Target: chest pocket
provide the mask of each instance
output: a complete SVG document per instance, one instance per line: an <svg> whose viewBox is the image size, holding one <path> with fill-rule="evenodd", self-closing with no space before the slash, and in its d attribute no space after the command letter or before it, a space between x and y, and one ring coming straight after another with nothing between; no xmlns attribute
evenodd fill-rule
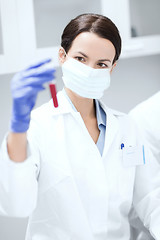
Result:
<svg viewBox="0 0 160 240"><path fill-rule="evenodd" d="M139 146L128 147L124 147L122 150L122 156L123 166L126 167L133 167L141 165L144 165L145 163L145 156L144 147L143 145L139 145Z"/></svg>

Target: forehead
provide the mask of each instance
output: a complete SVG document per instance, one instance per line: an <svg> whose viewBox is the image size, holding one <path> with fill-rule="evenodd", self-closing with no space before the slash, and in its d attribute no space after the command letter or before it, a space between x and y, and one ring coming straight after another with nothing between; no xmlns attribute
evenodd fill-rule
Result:
<svg viewBox="0 0 160 240"><path fill-rule="evenodd" d="M115 53L115 48L111 41L110 41L107 39L99 37L97 34L89 32L82 32L84 33L80 33L74 40L70 49L69 50L70 53L79 52L79 51L85 53L87 56L92 57L99 58L99 59L107 57L113 59L114 59Z"/></svg>

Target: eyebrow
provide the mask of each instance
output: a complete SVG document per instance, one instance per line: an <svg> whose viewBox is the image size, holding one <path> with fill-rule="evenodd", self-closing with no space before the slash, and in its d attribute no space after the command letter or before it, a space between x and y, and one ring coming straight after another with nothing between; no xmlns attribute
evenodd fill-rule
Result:
<svg viewBox="0 0 160 240"><path fill-rule="evenodd" d="M77 53L79 53L85 57L88 58L88 56L80 51Z"/></svg>
<svg viewBox="0 0 160 240"><path fill-rule="evenodd" d="M79 53L85 57L88 58L88 56L82 52L81 51L77 52ZM107 59L100 59L97 61L101 62L99 61L107 61L111 62L111 60Z"/></svg>
<svg viewBox="0 0 160 240"><path fill-rule="evenodd" d="M97 61L107 61L111 62L111 60L107 59L101 59Z"/></svg>

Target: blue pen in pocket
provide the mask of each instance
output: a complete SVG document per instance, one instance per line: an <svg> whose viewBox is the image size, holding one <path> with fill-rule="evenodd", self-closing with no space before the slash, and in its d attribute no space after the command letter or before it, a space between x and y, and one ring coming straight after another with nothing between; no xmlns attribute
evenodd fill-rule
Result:
<svg viewBox="0 0 160 240"><path fill-rule="evenodd" d="M125 148L124 147L124 143L121 144L121 149Z"/></svg>

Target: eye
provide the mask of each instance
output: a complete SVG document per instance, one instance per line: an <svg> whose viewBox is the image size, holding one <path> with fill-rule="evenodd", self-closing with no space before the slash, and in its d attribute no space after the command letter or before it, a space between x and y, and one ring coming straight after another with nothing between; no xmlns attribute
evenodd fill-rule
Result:
<svg viewBox="0 0 160 240"><path fill-rule="evenodd" d="M109 68L109 66L107 64L103 63L98 63L98 67L103 68Z"/></svg>
<svg viewBox="0 0 160 240"><path fill-rule="evenodd" d="M85 62L85 59L83 57L77 56L76 55L75 59L83 63Z"/></svg>

